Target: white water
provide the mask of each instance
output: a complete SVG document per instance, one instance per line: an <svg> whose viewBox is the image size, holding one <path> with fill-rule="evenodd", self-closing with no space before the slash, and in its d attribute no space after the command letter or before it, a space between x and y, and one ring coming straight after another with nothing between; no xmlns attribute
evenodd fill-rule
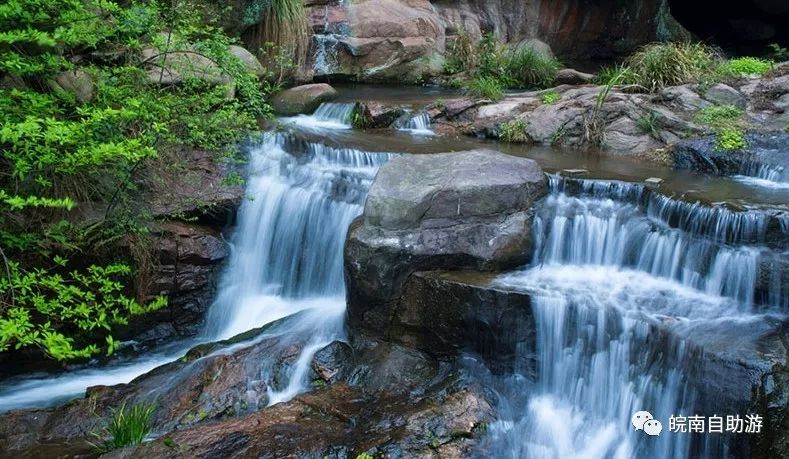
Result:
<svg viewBox="0 0 789 459"><path fill-rule="evenodd" d="M722 209L711 209L650 195L640 186L608 182L580 181L573 184L552 178L552 193L539 208L534 227L536 259L531 268L500 277L497 282L502 286L530 292L535 316L537 374L536 383L529 383L528 354L520 355L515 372L498 385L500 419L490 427L489 451L494 457L520 459L720 457L726 449L713 438L703 444L692 444L692 436L668 433L668 418L673 414L693 412L695 395L687 383L687 345L681 340L660 340L653 327L669 324L691 330L713 321L747 321L759 314L755 303L756 263L769 249L761 246L765 223L758 214L735 215ZM633 412L647 410L664 425L660 437L648 437L629 423ZM772 287L769 308L785 311L787 292L779 285Z"/></svg>
<svg viewBox="0 0 789 459"><path fill-rule="evenodd" d="M409 132L415 135L430 136L435 135L434 131L432 130L430 116L426 113L420 112L414 115L409 115L408 119L397 130Z"/></svg>
<svg viewBox="0 0 789 459"><path fill-rule="evenodd" d="M224 339L302 311L308 311L292 321L287 332L280 337L281 347L297 343L304 343L295 364L290 368L286 384L281 388L269 386L269 403L285 401L306 389L306 376L311 358L316 351L335 340L344 338L345 297L342 270L342 250L348 225L362 210L362 204L377 168L389 159L391 155L370 153L349 149L334 149L322 145L295 141L277 134L266 134L260 144L251 150L245 200L239 211L239 223L232 242L231 256L216 299L208 313L204 334L199 341L214 341ZM0 411L26 407L43 407L81 396L86 388L97 384L108 385L126 383L158 366L178 358L198 341L191 340L171 345L167 351L113 364L104 368L83 369L57 375L41 375L8 381L0 390ZM261 368L272 368L274 362L261 362ZM286 146L294 146L298 151L286 152Z"/></svg>
<svg viewBox="0 0 789 459"><path fill-rule="evenodd" d="M347 130L352 128L351 123L351 116L355 105L351 103L322 103L312 115L299 115L292 117L281 118L281 122L292 125L311 130Z"/></svg>
<svg viewBox="0 0 789 459"><path fill-rule="evenodd" d="M769 164L756 161L748 161L742 166L741 174L732 176L733 179L746 184L761 187L775 189L789 189L789 169L781 165Z"/></svg>

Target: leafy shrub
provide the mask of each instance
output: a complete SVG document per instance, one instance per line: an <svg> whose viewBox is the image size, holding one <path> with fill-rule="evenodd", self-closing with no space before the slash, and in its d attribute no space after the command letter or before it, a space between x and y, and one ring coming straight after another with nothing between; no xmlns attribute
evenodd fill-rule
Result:
<svg viewBox="0 0 789 459"><path fill-rule="evenodd" d="M527 131L527 126L523 119L514 119L500 125L499 130L499 139L506 142L519 143L529 142L531 139Z"/></svg>
<svg viewBox="0 0 789 459"><path fill-rule="evenodd" d="M553 90L548 90L540 93L540 98L543 104L550 105L560 100L562 96L557 92Z"/></svg>
<svg viewBox="0 0 789 459"><path fill-rule="evenodd" d="M721 106L712 106L701 109L695 116L696 121L707 126L715 128L739 124L745 114L741 109L733 105L723 105Z"/></svg>
<svg viewBox="0 0 789 459"><path fill-rule="evenodd" d="M467 84L466 91L470 94L477 97L490 99L494 101L500 101L503 97L505 88L500 80L495 77L477 76Z"/></svg>
<svg viewBox="0 0 789 459"><path fill-rule="evenodd" d="M702 124L711 128L716 135L716 142L718 149L728 151L741 149L746 147L744 112L735 106L729 105L708 107L701 110L696 114L695 119L698 123Z"/></svg>
<svg viewBox="0 0 789 459"><path fill-rule="evenodd" d="M153 416L155 409L154 405L144 404L139 404L127 407L125 401L119 408L114 411L111 418L106 425L102 434L93 434L96 436L102 438L103 442L96 447L102 451L108 451L142 443L150 431Z"/></svg>
<svg viewBox="0 0 789 459"><path fill-rule="evenodd" d="M554 58L543 54L527 47L511 48L503 53L501 66L505 75L514 82L515 86L521 88L537 87L540 88L548 87L553 84L561 67L561 63Z"/></svg>
<svg viewBox="0 0 789 459"><path fill-rule="evenodd" d="M711 48L701 43L653 43L643 47L627 59L626 65L630 70L622 82L626 84L631 83L640 85L649 91L655 91L668 86L679 85L699 81L713 72L719 55Z"/></svg>
<svg viewBox="0 0 789 459"><path fill-rule="evenodd" d="M725 151L734 151L744 149L747 145L743 130L735 127L724 127L717 132L716 141L717 149Z"/></svg>
<svg viewBox="0 0 789 459"><path fill-rule="evenodd" d="M164 306L162 298L145 305L131 298L130 278L144 269L147 212L135 201L141 171L171 145L187 145L226 154L247 130L256 128L256 117L268 116L267 91L280 81L270 73L270 84L262 84L227 48L233 41L217 26L180 0L162 3L120 3L104 0L11 0L0 4L0 22L8 26L0 35L0 73L22 83L15 89L0 88L0 147L4 159L0 167L0 273L0 351L33 347L58 360L89 357L103 350L111 354L117 345L111 334L115 326L126 324L129 318ZM235 97L229 97L227 87L194 81L168 87L152 84L134 53L149 42L166 52L189 50L204 55L234 80ZM76 67L78 61L95 86L94 98L82 102L68 92L52 90L47 83L58 73ZM129 246L130 257L119 257L113 245L122 240ZM164 43L158 33L164 29L172 32ZM128 54L107 59L119 50ZM127 258L135 260L137 273ZM83 216L92 215L90 224Z"/></svg>
<svg viewBox="0 0 789 459"><path fill-rule="evenodd" d="M771 61L761 59L753 57L741 57L743 58L731 59L721 64L720 70L723 75L728 76L740 77L754 75L763 75L772 69L773 65Z"/></svg>

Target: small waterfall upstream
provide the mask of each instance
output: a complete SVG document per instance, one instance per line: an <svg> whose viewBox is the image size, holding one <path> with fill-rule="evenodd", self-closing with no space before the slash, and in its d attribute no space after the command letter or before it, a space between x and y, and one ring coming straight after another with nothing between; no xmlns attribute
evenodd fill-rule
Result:
<svg viewBox="0 0 789 459"><path fill-rule="evenodd" d="M350 103L323 103L310 115L300 115L281 119L282 123L295 125L302 128L313 130L321 130L323 129L336 130L352 129L351 118L356 104Z"/></svg>
<svg viewBox="0 0 789 459"><path fill-rule="evenodd" d="M251 149L245 199L239 211L239 220L231 246L231 256L214 303L209 310L203 335L200 339L174 343L161 350L101 368L89 368L56 375L43 374L7 381L0 389L0 411L26 407L45 407L81 396L88 386L125 383L161 365L179 358L190 348L200 342L222 340L291 315L287 330L278 336L278 341L270 353L272 362L260 361L262 377L269 380L268 404L286 401L306 389L306 377L312 355L325 345L344 336L345 299L342 260L342 251L347 229L353 218L361 213L365 196L378 167L392 156L385 153L370 153L353 149L331 148L321 144L307 142L282 134L268 133ZM272 384L275 362L285 348L301 347L298 355L281 384ZM340 125L347 116L347 107L342 104L324 104L313 117L322 119L329 125Z"/></svg>
<svg viewBox="0 0 789 459"><path fill-rule="evenodd" d="M755 161L748 161L743 164L740 174L733 176L734 179L743 183L769 188L780 189L784 189L789 188L789 168L782 165L769 164Z"/></svg>
<svg viewBox="0 0 789 459"><path fill-rule="evenodd" d="M406 118L403 122L399 123L398 130L409 132L413 134L430 136L435 134L432 130L430 117L427 113L421 112L414 114L407 114Z"/></svg>
<svg viewBox="0 0 789 459"><path fill-rule="evenodd" d="M660 329L668 323L694 324L717 320L747 321L764 311L785 311L789 305L789 292L779 280L760 286L756 273L764 257L786 259L788 254L766 247L768 230L783 220L758 212L736 212L679 201L654 193L640 185L616 182L551 178L551 192L538 209L534 225L535 259L531 267L499 277L498 285L530 292L537 336L536 354L525 348L516 359L514 373L492 383L500 395L499 420L491 426L486 453L494 457L563 459L701 457L724 458L728 450L721 437L709 436L703 442L691 435L667 432L670 415L693 414L697 395L687 379L692 364L685 341ZM630 416L645 409L663 424L663 434L654 438L632 428ZM537 360L537 375L532 374L528 362Z"/></svg>

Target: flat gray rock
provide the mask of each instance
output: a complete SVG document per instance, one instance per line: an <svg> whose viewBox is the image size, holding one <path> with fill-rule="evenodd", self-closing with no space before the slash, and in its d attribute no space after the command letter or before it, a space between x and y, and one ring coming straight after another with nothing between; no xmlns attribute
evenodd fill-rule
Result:
<svg viewBox="0 0 789 459"><path fill-rule="evenodd" d="M381 168L369 193L364 211L365 223L390 230L425 227L444 226L454 221L476 217L488 217L498 214L507 214L530 208L535 198L543 196L545 187L545 175L534 160L506 155L492 150L475 150L466 152L425 155L407 155L396 158Z"/></svg>

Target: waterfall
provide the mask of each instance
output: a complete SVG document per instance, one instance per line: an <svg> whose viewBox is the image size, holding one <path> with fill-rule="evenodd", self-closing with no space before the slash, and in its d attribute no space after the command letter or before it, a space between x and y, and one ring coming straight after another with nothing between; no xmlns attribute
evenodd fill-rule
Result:
<svg viewBox="0 0 789 459"><path fill-rule="evenodd" d="M757 161L745 161L742 166L739 174L734 176L734 179L743 183L769 188L780 189L789 189L789 168L785 166L765 163Z"/></svg>
<svg viewBox="0 0 789 459"><path fill-rule="evenodd" d="M398 130L410 132L410 133L420 135L432 135L436 134L432 130L430 116L426 113L420 112L416 114L406 114L407 117L404 122L400 123Z"/></svg>
<svg viewBox="0 0 789 459"><path fill-rule="evenodd" d="M353 219L360 214L366 193L379 166L389 158L389 154L371 153L350 149L337 149L310 142L295 143L299 150L296 154L288 153L288 137L280 134L266 134L263 142L250 152L250 170L247 188L247 197L240 209L238 226L232 244L231 258L220 285L220 292L208 315L208 337L215 339L225 338L272 321L270 314L281 315L277 307L269 308L265 305L270 298L295 302L317 298L333 298L344 303L342 254L346 229Z"/></svg>
<svg viewBox="0 0 789 459"><path fill-rule="evenodd" d="M231 246L231 256L222 278L216 300L209 310L202 341L216 341L291 316L288 326L268 353L270 361L260 361L260 376L267 381L269 404L288 400L306 389L307 371L314 352L344 335L345 300L342 267L342 250L348 225L362 210L363 201L378 167L390 158L390 154L331 148L321 144L298 141L286 135L267 133L259 144L250 149L249 173L244 200L239 211L239 221ZM177 359L200 341L189 340L175 343L158 351L115 363L103 368L89 368L56 375L38 375L6 381L0 389L0 411L24 407L48 406L81 396L88 386L125 383L159 366ZM286 348L300 348L298 357L285 374L274 377L278 360ZM337 104L327 104L320 110L323 116L332 117L342 108Z"/></svg>
<svg viewBox="0 0 789 459"><path fill-rule="evenodd" d="M313 130L330 129L351 129L352 115L356 105L352 103L323 103L310 115L300 115L293 117L282 118L281 121L286 124L292 124L304 128Z"/></svg>
<svg viewBox="0 0 789 459"><path fill-rule="evenodd" d="M756 306L780 311L789 305L789 292L774 280L765 295L756 295L758 265L765 257L785 260L786 254L766 247L768 226L775 225L777 216L755 212L740 213L674 200L639 185L617 182L551 178L551 194L538 206L534 224L535 260L529 268L499 277L498 285L526 291L531 295L537 338L536 356L523 349L518 361L538 361L536 377L516 364L516 372L498 383L500 419L491 426L487 455L505 458L609 458L722 457L726 449L719 437L699 441L688 435L667 433L670 415L693 413L697 395L687 380L691 363L685 341L664 331L666 317L676 324L702 324L712 320L748 320L760 313ZM634 412L646 410L663 423L663 434L654 438L633 429L630 420ZM765 304L757 305L755 299L760 297Z"/></svg>

